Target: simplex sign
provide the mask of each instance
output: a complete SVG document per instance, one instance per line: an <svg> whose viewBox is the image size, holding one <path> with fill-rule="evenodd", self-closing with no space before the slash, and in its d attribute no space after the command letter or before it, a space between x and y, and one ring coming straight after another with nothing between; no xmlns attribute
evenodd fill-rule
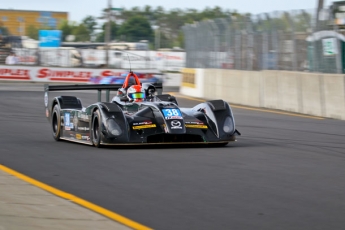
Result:
<svg viewBox="0 0 345 230"><path fill-rule="evenodd" d="M94 76L102 76L119 75L125 70L120 70L114 71L107 69L96 69L74 68L61 68L39 67L15 66L0 66L0 80L11 80L15 81L17 80L21 80L41 82L72 82L81 83L89 82L89 79Z"/></svg>

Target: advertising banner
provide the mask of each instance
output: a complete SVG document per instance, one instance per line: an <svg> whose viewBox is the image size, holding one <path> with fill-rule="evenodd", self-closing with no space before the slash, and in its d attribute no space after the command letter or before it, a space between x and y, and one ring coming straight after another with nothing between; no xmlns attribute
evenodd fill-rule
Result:
<svg viewBox="0 0 345 230"><path fill-rule="evenodd" d="M27 67L19 66L0 66L0 80L14 80L42 82L64 82L87 83L91 83L90 80L91 77L100 77L119 76L127 70L94 69L78 68L67 68L45 67L35 67L25 66Z"/></svg>
<svg viewBox="0 0 345 230"><path fill-rule="evenodd" d="M31 67L12 67L0 66L0 80L27 80L27 81L31 80L32 73L30 72L32 71Z"/></svg>
<svg viewBox="0 0 345 230"><path fill-rule="evenodd" d="M39 47L60 47L61 39L62 32L59 30L39 30Z"/></svg>

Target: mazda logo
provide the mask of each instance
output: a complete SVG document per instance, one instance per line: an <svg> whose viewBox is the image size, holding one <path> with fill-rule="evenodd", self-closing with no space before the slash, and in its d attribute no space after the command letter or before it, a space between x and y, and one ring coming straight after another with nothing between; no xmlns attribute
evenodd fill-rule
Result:
<svg viewBox="0 0 345 230"><path fill-rule="evenodd" d="M177 127L181 126L181 122L176 120L174 120L171 122L171 126L176 127Z"/></svg>

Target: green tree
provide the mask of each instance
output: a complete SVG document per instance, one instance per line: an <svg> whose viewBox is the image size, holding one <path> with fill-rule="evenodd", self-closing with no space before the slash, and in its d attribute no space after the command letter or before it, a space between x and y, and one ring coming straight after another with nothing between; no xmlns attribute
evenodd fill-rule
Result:
<svg viewBox="0 0 345 230"><path fill-rule="evenodd" d="M26 32L27 36L31 38L32 39L38 40L39 34L39 28L37 28L37 27L33 25L29 25L26 30Z"/></svg>
<svg viewBox="0 0 345 230"><path fill-rule="evenodd" d="M59 26L58 29L62 31L63 41L66 41L66 37L69 35L72 35L72 32L76 26L75 23L67 21L68 20L64 20Z"/></svg>
<svg viewBox="0 0 345 230"><path fill-rule="evenodd" d="M183 43L181 40L183 36L181 28L184 24L210 19L212 20L218 18L228 18L235 15L239 20L249 15L240 13L236 11L225 10L217 6L212 8L208 7L201 11L194 9L188 9L184 10L177 8L167 11L161 6L154 8L146 4L144 7L133 7L128 10L124 8L118 16L117 14L116 19L124 21L120 28L116 38L120 37L124 40L129 41L149 40L151 43L153 40L153 32L151 27L156 25L159 29L161 37L161 48L168 48L174 46L178 46L183 47ZM104 31L98 35L97 41L104 41ZM107 8L102 11L107 13ZM154 43L150 45L154 48ZM145 30L140 29L144 26ZM282 27L286 25L278 25ZM304 25L300 26L304 28Z"/></svg>
<svg viewBox="0 0 345 230"><path fill-rule="evenodd" d="M116 39L119 40L119 38L117 36L118 27L116 23L112 21L111 20L111 25L110 23L111 30L110 41L112 41ZM102 25L102 29L103 31L99 33L96 39L97 42L105 42L105 34L107 22Z"/></svg>
<svg viewBox="0 0 345 230"><path fill-rule="evenodd" d="M39 38L39 30L50 30L53 28L46 26L37 27L33 25L29 25L26 29L26 35L32 39L38 40Z"/></svg>
<svg viewBox="0 0 345 230"><path fill-rule="evenodd" d="M9 32L8 30L6 26L5 28L1 22L0 23L0 35L6 36L11 34Z"/></svg>
<svg viewBox="0 0 345 230"><path fill-rule="evenodd" d="M95 28L97 25L96 18L92 16L88 16L86 17L82 20L82 24L85 26L88 31L90 35L94 34Z"/></svg>
<svg viewBox="0 0 345 230"><path fill-rule="evenodd" d="M85 25L81 23L77 26L75 26L72 30L72 35L74 35L76 39L74 40L77 41L90 41L90 36L89 31L85 26Z"/></svg>
<svg viewBox="0 0 345 230"><path fill-rule="evenodd" d="M121 35L121 37L125 37L127 41L132 42L136 42L140 40L147 40L151 42L153 41L154 34L150 24L146 17L138 15L136 15L130 18L122 24L119 30L119 35Z"/></svg>

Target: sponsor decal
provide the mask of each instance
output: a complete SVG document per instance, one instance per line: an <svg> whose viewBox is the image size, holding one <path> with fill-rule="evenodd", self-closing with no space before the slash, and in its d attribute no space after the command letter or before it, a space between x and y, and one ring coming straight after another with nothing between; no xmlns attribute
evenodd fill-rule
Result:
<svg viewBox="0 0 345 230"><path fill-rule="evenodd" d="M78 113L78 118L82 120L89 121L89 116L86 114L84 114Z"/></svg>
<svg viewBox="0 0 345 230"><path fill-rule="evenodd" d="M74 116L73 121L74 126L77 130L78 126L78 117L76 116Z"/></svg>
<svg viewBox="0 0 345 230"><path fill-rule="evenodd" d="M15 68L0 68L0 79L17 80L29 80L31 79L30 75L30 71L29 69Z"/></svg>
<svg viewBox="0 0 345 230"><path fill-rule="evenodd" d="M150 121L145 121L143 122L133 123L133 125L148 125L153 123Z"/></svg>
<svg viewBox="0 0 345 230"><path fill-rule="evenodd" d="M171 121L170 125L171 123L171 129L182 129L181 122L177 120L172 120L174 121Z"/></svg>
<svg viewBox="0 0 345 230"><path fill-rule="evenodd" d="M179 116L169 116L164 118L167 120L178 119L183 119L183 117Z"/></svg>
<svg viewBox="0 0 345 230"><path fill-rule="evenodd" d="M64 70L57 70L53 69L43 68L44 69L39 69L37 76L39 78L47 78L52 81L83 81L88 82L90 77L92 76L92 72L90 71L84 71Z"/></svg>
<svg viewBox="0 0 345 230"><path fill-rule="evenodd" d="M156 128L156 124L150 124L146 125L139 125L131 127L133 128L133 130L141 129L150 128Z"/></svg>
<svg viewBox="0 0 345 230"><path fill-rule="evenodd" d="M76 139L81 140L90 140L90 137L88 136L84 136L80 134L77 134L75 135Z"/></svg>
<svg viewBox="0 0 345 230"><path fill-rule="evenodd" d="M156 55L156 60L176 60L181 61L184 59L180 56L167 54L165 53L157 52Z"/></svg>
<svg viewBox="0 0 345 230"><path fill-rule="evenodd" d="M203 129L207 129L208 128L207 125L203 125L191 124L185 124L185 127L188 128L194 128Z"/></svg>
<svg viewBox="0 0 345 230"><path fill-rule="evenodd" d="M186 121L185 124L192 124L203 125L204 123L200 121L195 121L189 122L191 121Z"/></svg>
<svg viewBox="0 0 345 230"><path fill-rule="evenodd" d="M64 116L64 124L65 130L70 130L74 128L73 122L72 124L70 121L71 118L70 113L65 113Z"/></svg>
<svg viewBox="0 0 345 230"><path fill-rule="evenodd" d="M76 129L83 131L89 131L89 127L79 127Z"/></svg>

